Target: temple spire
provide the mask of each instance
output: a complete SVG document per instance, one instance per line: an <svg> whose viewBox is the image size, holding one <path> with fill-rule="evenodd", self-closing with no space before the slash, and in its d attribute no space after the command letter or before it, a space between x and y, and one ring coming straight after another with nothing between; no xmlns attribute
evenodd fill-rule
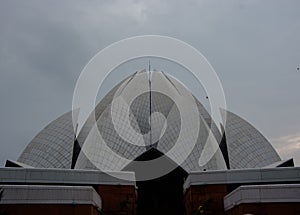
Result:
<svg viewBox="0 0 300 215"><path fill-rule="evenodd" d="M151 80L151 68L150 59L148 62L148 73L149 89L149 115L150 131L150 139L149 137L150 141L149 146L152 147L152 121L151 117L152 109L152 91L151 87L152 89L151 83L152 85Z"/></svg>

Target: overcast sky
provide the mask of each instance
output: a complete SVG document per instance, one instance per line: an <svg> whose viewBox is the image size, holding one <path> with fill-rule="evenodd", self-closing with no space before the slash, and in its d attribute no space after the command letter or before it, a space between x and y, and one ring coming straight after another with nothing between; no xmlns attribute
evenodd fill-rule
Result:
<svg viewBox="0 0 300 215"><path fill-rule="evenodd" d="M293 157L300 166L300 71L296 71L300 64L300 0L283 0L208 1L184 0L186 1L162 0L140 1L136 0L76 1L0 0L0 97L1 101L0 126L1 141L0 156L0 166L4 164L6 159L16 160L25 147L37 133L51 121L71 109L73 92L77 79L86 63L100 50L112 43L128 37L147 34L155 34L169 36L185 41L199 50L210 62L221 79L225 91L228 109L246 119L265 135L277 150L283 159Z"/></svg>

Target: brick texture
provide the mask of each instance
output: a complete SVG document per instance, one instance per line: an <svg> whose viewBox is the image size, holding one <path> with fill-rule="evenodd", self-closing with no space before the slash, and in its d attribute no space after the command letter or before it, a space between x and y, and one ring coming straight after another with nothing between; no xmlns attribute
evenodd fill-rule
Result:
<svg viewBox="0 0 300 215"><path fill-rule="evenodd" d="M137 198L136 191L134 186L112 185L102 185L98 186L97 190L101 197L102 201L102 210L104 215L135 215L136 213L136 204Z"/></svg>

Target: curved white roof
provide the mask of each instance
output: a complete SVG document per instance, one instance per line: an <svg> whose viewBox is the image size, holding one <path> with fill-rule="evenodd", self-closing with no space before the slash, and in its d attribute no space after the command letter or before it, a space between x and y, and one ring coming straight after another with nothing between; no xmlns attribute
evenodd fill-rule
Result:
<svg viewBox="0 0 300 215"><path fill-rule="evenodd" d="M82 146L82 150L78 158L75 168L81 169L88 168L98 168L102 170L121 170L133 160L138 157L152 147L153 147L165 154L169 153L170 158L180 165L188 172L201 169L225 169L226 167L221 151L217 149L215 154L209 158L211 160L204 166L199 166L199 161L201 153L208 139L209 145L213 145L218 148L219 143L213 134L209 139L208 136L210 129L207 124L208 119L210 124L213 123L203 106L193 97L195 104L197 113L190 113L186 114L189 118L184 127L188 127L190 122L194 120L199 120L201 125L199 130L192 127L180 133L183 123L176 101L180 103L189 91L178 81L174 78L161 72L153 71L150 79L151 85L150 87L148 72L143 72L137 73L118 84L113 90L108 93L96 108L96 123L91 127L92 123L82 129L85 132L84 139L81 131L78 138ZM192 151L186 160L183 154L176 151L170 151L174 146L179 137L179 133L185 137L180 142L186 142L186 147L183 143L181 150ZM196 135L196 146L193 148L187 144L192 141L193 134ZM200 115L205 112L205 118ZM194 119L196 115L200 119ZM220 132L218 132L218 138L220 138ZM150 95L150 88L151 86L151 98ZM188 106L193 104L184 104Z"/></svg>
<svg viewBox="0 0 300 215"><path fill-rule="evenodd" d="M35 136L19 157L18 161L33 167L48 168L71 168L72 157L75 134L72 121L72 111L71 111L64 114L49 124Z"/></svg>
<svg viewBox="0 0 300 215"><path fill-rule="evenodd" d="M230 164L230 169L256 168L264 167L281 160L279 156L275 150L265 137L256 129L251 124L235 114L229 111L224 110L220 109L223 116L226 114L226 123L225 128L226 140L229 158Z"/></svg>
<svg viewBox="0 0 300 215"><path fill-rule="evenodd" d="M111 90L99 103L84 124L77 137L77 142L74 144L75 136L72 119L72 112L68 112L52 122L36 135L20 156L17 161L33 167L50 168L71 168L72 164L78 169L97 169L111 171L121 171L131 162L150 149L154 148L168 157L183 168L187 172L203 170L210 170L227 169L223 154L229 157L230 168L234 169L245 168L257 168L269 165L280 160L278 154L262 134L246 121L229 111L221 110L221 114L227 116L225 127L226 145L222 139L222 135L208 112L198 100L189 91L186 87L173 77L162 72L154 71L150 73L144 71L135 73L122 81ZM219 146L222 140L222 147L227 146L226 150L221 151Z"/></svg>

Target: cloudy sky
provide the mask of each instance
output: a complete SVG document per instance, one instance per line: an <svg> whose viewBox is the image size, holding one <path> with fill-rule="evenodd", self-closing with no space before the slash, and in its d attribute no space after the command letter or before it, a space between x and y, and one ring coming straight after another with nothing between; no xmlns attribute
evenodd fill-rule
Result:
<svg viewBox="0 0 300 215"><path fill-rule="evenodd" d="M187 0L183 1L165 0L140 1L136 0L99 0L79 1L1 0L0 5L0 97L1 101L0 124L1 143L0 154L0 165L4 165L6 159L16 159L25 147L38 132L51 121L71 109L73 92L77 79L86 63L100 50L112 43L128 37L149 34L165 35L185 41L203 53L212 65L222 81L226 96L228 109L248 120L266 136L279 152L282 158L294 157L299 166L300 162L300 71L296 71L300 64L300 0L253 0L219 1Z"/></svg>

